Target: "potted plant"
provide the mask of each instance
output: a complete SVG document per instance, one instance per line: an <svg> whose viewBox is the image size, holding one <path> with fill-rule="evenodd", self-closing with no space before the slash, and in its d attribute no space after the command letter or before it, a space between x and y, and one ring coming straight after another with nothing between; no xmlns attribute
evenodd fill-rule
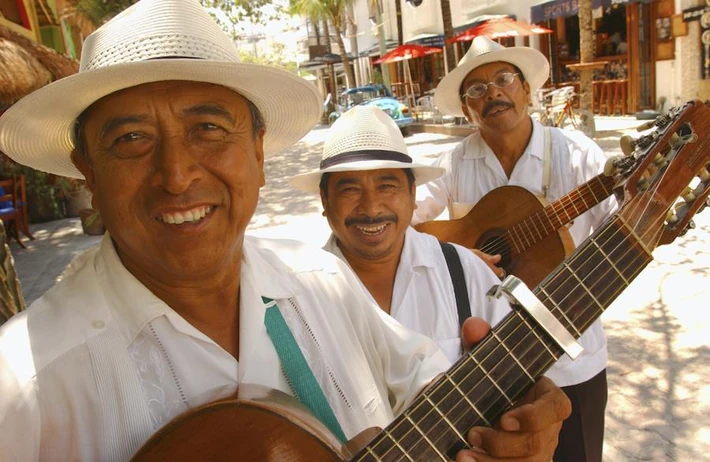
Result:
<svg viewBox="0 0 710 462"><path fill-rule="evenodd" d="M90 208L87 208L80 210L78 214L80 218L83 232L88 235L101 235L105 233L105 228L101 217L98 210Z"/></svg>

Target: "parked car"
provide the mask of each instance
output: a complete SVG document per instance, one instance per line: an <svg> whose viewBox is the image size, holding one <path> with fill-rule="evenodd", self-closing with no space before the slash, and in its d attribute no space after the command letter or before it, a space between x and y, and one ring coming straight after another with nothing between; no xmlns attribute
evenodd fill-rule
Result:
<svg viewBox="0 0 710 462"><path fill-rule="evenodd" d="M358 105L375 105L392 117L402 131L405 135L407 128L413 121L408 107L395 99L387 88L383 85L369 85L350 89L345 91L339 96L335 111L330 113L328 119L331 125L338 117L351 108Z"/></svg>

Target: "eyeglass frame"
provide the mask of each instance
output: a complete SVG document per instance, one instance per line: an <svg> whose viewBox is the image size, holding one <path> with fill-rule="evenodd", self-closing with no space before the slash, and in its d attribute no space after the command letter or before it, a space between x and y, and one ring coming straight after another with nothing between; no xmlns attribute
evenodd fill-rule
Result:
<svg viewBox="0 0 710 462"><path fill-rule="evenodd" d="M484 97L488 91L489 86L493 85L498 88L505 88L511 86L515 80L516 76L520 78L522 74L519 72L503 72L496 75L496 79L497 78L504 75L514 75L509 84L501 86L497 84L493 81L487 82L489 83L478 82L470 86L460 97L462 101L466 98L476 99ZM479 96L470 96L467 91L477 85L485 85L485 91Z"/></svg>

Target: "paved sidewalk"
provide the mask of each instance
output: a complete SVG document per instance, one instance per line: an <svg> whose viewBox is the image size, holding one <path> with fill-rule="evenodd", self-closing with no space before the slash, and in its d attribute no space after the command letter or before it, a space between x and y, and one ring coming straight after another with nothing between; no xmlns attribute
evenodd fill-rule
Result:
<svg viewBox="0 0 710 462"><path fill-rule="evenodd" d="M710 297L710 210L696 217L697 228L675 242L654 252L655 259L604 314L603 320L609 343L609 393L604 458L609 461L689 461L710 460L710 342L710 319L706 311ZM307 196L295 194L287 185L287 177L316 168L326 130L314 130L294 148L266 161L266 184L249 232L263 236L296 238L318 244L324 242L329 233L317 195ZM38 240L29 242L27 251L11 244L26 300L30 303L56 282L72 258L98 242L100 238L83 235L77 218L31 226ZM430 162L441 152L452 148L458 139L441 135L417 134L406 138L410 151L418 161ZM608 154L619 153L618 137L636 125L634 120L626 120L627 126L609 125L598 141Z"/></svg>

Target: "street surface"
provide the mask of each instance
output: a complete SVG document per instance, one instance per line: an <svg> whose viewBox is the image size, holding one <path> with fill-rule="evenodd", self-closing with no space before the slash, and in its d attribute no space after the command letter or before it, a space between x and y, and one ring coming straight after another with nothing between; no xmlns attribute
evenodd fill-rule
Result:
<svg viewBox="0 0 710 462"><path fill-rule="evenodd" d="M673 243L654 251L655 261L644 271L604 314L603 319L609 342L609 395L604 456L607 461L689 461L710 460L710 356L710 319L704 311L710 290L710 211L696 217L697 228ZM267 182L250 229L250 234L298 239L319 245L324 243L330 233L318 197L288 188L287 181L292 175L317 169L326 128L312 130L297 146L267 160L265 166ZM38 241L30 242L25 252L13 243L12 249L27 300L31 302L55 282L72 257L99 241L94 237L82 236L77 218L33 226ZM418 161L430 163L442 152L452 149L461 138L422 133L407 137L411 155ZM619 154L618 140L623 131L640 123L632 119L598 118L597 123L600 136L597 140L608 154Z"/></svg>

